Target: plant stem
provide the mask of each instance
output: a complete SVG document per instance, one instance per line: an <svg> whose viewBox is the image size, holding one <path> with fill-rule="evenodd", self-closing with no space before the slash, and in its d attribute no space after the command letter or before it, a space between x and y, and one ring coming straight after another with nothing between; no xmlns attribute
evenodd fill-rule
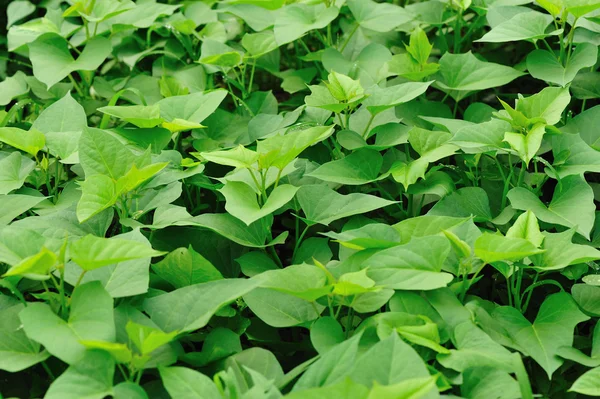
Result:
<svg viewBox="0 0 600 399"><path fill-rule="evenodd" d="M292 256L292 260L294 258L297 251L305 235L310 227L310 225L306 225L302 232L296 241L295 244Z"/></svg>
<svg viewBox="0 0 600 399"><path fill-rule="evenodd" d="M339 50L341 52L343 52L351 39L358 29L360 25L357 23L355 23L355 25L344 42Z"/></svg>

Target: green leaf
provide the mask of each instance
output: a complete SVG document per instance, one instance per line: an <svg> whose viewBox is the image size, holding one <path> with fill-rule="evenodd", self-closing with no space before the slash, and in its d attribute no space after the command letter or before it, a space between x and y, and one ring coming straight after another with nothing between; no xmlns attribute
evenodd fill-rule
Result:
<svg viewBox="0 0 600 399"><path fill-rule="evenodd" d="M57 260L56 254L43 247L37 254L27 257L17 264L11 267L2 277L15 276L23 276L27 278L38 280L50 279L49 273L51 269L55 264Z"/></svg>
<svg viewBox="0 0 600 399"><path fill-rule="evenodd" d="M150 258L140 258L116 263L86 272L83 269L72 262L67 263L65 270L65 279L67 283L74 285L81 277L81 283L85 283L91 281L100 281L108 293L114 298L119 298L143 294L148 291L149 281L149 272ZM133 231L119 235L118 238L138 242L147 246L149 243L145 236L138 230Z"/></svg>
<svg viewBox="0 0 600 399"><path fill-rule="evenodd" d="M545 125L541 123L535 125L529 130L525 134L509 132L505 133L504 140L506 142L516 151L523 162L528 165L531 160L538 152L541 146L543 137L545 133Z"/></svg>
<svg viewBox="0 0 600 399"><path fill-rule="evenodd" d="M345 379L349 374L353 368L357 357L359 342L362 334L358 333L350 338L335 346L330 349L308 368L304 374L299 379L292 389L292 393L296 392L300 392L305 389L332 385Z"/></svg>
<svg viewBox="0 0 600 399"><path fill-rule="evenodd" d="M222 279L223 277L219 271L205 258L191 247L185 248L178 248L171 252L161 261L151 266L153 271L176 288L180 288L196 284Z"/></svg>
<svg viewBox="0 0 600 399"><path fill-rule="evenodd" d="M334 20L339 15L339 9L334 6L328 7L324 4L309 5L300 3L287 5L278 12L275 22L274 31L275 37L279 46L293 41L301 37L308 32L312 30L324 28Z"/></svg>
<svg viewBox="0 0 600 399"><path fill-rule="evenodd" d="M0 369L13 373L26 369L48 358L50 354L41 348L38 343L29 339L23 330L19 318L19 314L24 308L24 304L19 304L0 310L0 316L3 322L0 325Z"/></svg>
<svg viewBox="0 0 600 399"><path fill-rule="evenodd" d="M499 261L517 261L529 256L538 254L544 252L536 247L533 243L526 239L520 238L507 237L497 234L485 233L476 240L475 245L474 254L488 264Z"/></svg>
<svg viewBox="0 0 600 399"><path fill-rule="evenodd" d="M273 30L267 30L267 31L255 33L247 33L241 38L241 43L245 50L251 55L256 58L275 50L278 46Z"/></svg>
<svg viewBox="0 0 600 399"><path fill-rule="evenodd" d="M535 247L540 247L545 237L540 231L539 225L534 213L528 210L521 214L514 223L508 230L506 233L506 238L516 238L525 239L531 242Z"/></svg>
<svg viewBox="0 0 600 399"><path fill-rule="evenodd" d="M8 224L14 219L23 213L34 207L46 198L42 196L34 196L19 194L9 194L7 195L0 195L0 209L2 209L2 213L0 215L0 226Z"/></svg>
<svg viewBox="0 0 600 399"><path fill-rule="evenodd" d="M552 23L553 19L550 15L535 11L520 12L508 20L507 20L491 28L493 29L475 42L491 42L500 43L526 40L535 42L549 36L558 35L562 30L547 32L547 27Z"/></svg>
<svg viewBox="0 0 600 399"><path fill-rule="evenodd" d="M573 384L569 390L571 392L576 392L584 395L595 396L600 396L600 386L599 382L600 374L600 367L596 367L586 372L579 377Z"/></svg>
<svg viewBox="0 0 600 399"><path fill-rule="evenodd" d="M45 396L44 397L48 399L102 399L108 395L112 395L113 391L113 378L115 367L115 362L109 353L99 350L90 350L85 353L83 357L71 366L51 384Z"/></svg>
<svg viewBox="0 0 600 399"><path fill-rule="evenodd" d="M379 173L383 164L383 158L378 151L367 149L360 149L341 159L328 162L322 165L307 175L324 181L348 185L360 185L370 183L386 176L379 177Z"/></svg>
<svg viewBox="0 0 600 399"><path fill-rule="evenodd" d="M159 369L160 375L166 390L171 397L185 399L219 399L222 397L217 388L211 379L205 375L191 369L183 367L164 367Z"/></svg>
<svg viewBox="0 0 600 399"><path fill-rule="evenodd" d="M20 188L24 183L29 174L35 169L35 162L17 152L13 152L9 155L1 159L0 160L0 195L7 194L12 191Z"/></svg>
<svg viewBox="0 0 600 399"><path fill-rule="evenodd" d="M344 195L338 193L324 185L307 185L300 188L296 195L300 205L307 219L310 223L327 225L336 220L353 215L365 213L393 204L394 202L370 195L357 193Z"/></svg>
<svg viewBox="0 0 600 399"><path fill-rule="evenodd" d="M488 62L480 61L470 52L463 54L457 54L445 53L441 58L439 62L440 68L435 85L458 101L473 92L504 85L525 74L510 67Z"/></svg>
<svg viewBox="0 0 600 399"><path fill-rule="evenodd" d="M29 87L26 81L26 75L22 71L18 71L13 75L3 80L0 84L0 105L5 106L9 104L13 99L24 94L28 93ZM9 6L13 4L18 2L11 2Z"/></svg>
<svg viewBox="0 0 600 399"><path fill-rule="evenodd" d="M251 187L242 182L228 181L219 191L222 193L226 200L225 208L227 212L241 220L249 226L254 222L266 216L271 214L289 202L296 194L298 188L288 184L279 185L272 191L262 207L259 206L255 192Z"/></svg>
<svg viewBox="0 0 600 399"><path fill-rule="evenodd" d="M317 319L310 329L310 339L313 346L319 354L323 354L336 345L344 341L345 337L341 326L334 317L327 316Z"/></svg>
<svg viewBox="0 0 600 399"><path fill-rule="evenodd" d="M564 0L564 4L566 9L577 18L581 17L599 8L600 8L600 3L594 0Z"/></svg>
<svg viewBox="0 0 600 399"><path fill-rule="evenodd" d="M393 247L400 244L400 236L396 230L392 227L384 224L378 224L372 223L356 229L346 230L339 233L332 232L320 233L333 239L348 248L360 250L368 248L372 248L383 249Z"/></svg>
<svg viewBox="0 0 600 399"><path fill-rule="evenodd" d="M122 382L113 387L113 399L150 399L146 393L143 388L136 384L131 382Z"/></svg>
<svg viewBox="0 0 600 399"><path fill-rule="evenodd" d="M99 108L97 110L103 113L131 123L140 128L151 128L159 125L164 121L160 116L160 108L156 103L155 105L145 106L141 105L125 106L107 106Z"/></svg>
<svg viewBox="0 0 600 399"><path fill-rule="evenodd" d="M251 291L260 284L258 280L240 279L224 279L194 285L178 289L169 293L146 299L144 303L144 311L149 314L152 320L164 331L173 331L188 332L204 327L219 309Z"/></svg>
<svg viewBox="0 0 600 399"><path fill-rule="evenodd" d="M36 6L28 1L24 0L20 0L18 1L14 1L8 4L6 10L7 17L7 21L6 28L10 28L14 23L26 17L31 14L36 10Z"/></svg>
<svg viewBox="0 0 600 399"><path fill-rule="evenodd" d="M48 88L61 81L74 71L92 71L97 69L111 53L112 49L110 40L101 36L96 36L89 40L86 46L75 61L69 50L67 41L59 35L54 33L48 33L38 37L37 39L28 45L29 49L29 55L33 68L33 74L40 81L46 84Z"/></svg>
<svg viewBox="0 0 600 399"><path fill-rule="evenodd" d="M474 368L489 367L502 370L509 372L513 372L513 356L518 356L513 354L494 340L470 320L458 323L454 329L454 341L456 349L451 349L449 354L438 354L437 359L444 367L463 372L469 369ZM467 317L472 317L467 310Z"/></svg>
<svg viewBox="0 0 600 399"><path fill-rule="evenodd" d="M216 163L220 165L224 165L239 168L250 168L259 159L259 154L240 145L232 149L221 151L203 152L199 155L210 162Z"/></svg>
<svg viewBox="0 0 600 399"><path fill-rule="evenodd" d="M586 143L579 134L572 134L566 133L552 138L552 151L555 159L559 159L567 153L567 157L554 167L555 173L548 168L546 172L550 177L557 178L554 173L558 174L558 178L563 178L570 175L574 175L589 172L600 173L600 152Z"/></svg>
<svg viewBox="0 0 600 399"><path fill-rule="evenodd" d="M515 109L530 119L541 118L549 125L555 125L561 120L562 113L571 100L568 88L548 87L538 93L531 96L519 99Z"/></svg>
<svg viewBox="0 0 600 399"><path fill-rule="evenodd" d="M79 156L82 167L87 176L101 175L107 176L115 180L125 175L131 168L135 160L133 153L123 144L116 138L107 132L99 129L89 128L84 130L79 143Z"/></svg>
<svg viewBox="0 0 600 399"><path fill-rule="evenodd" d="M192 123L199 124L214 112L227 95L227 91L219 89L211 91L194 93L183 96L175 96L166 98L161 100L156 104L160 109L160 116L165 120L171 122L177 120L187 121Z"/></svg>
<svg viewBox="0 0 600 399"><path fill-rule="evenodd" d="M364 96L364 90L359 81L351 78L343 74L337 73L332 70L328 76L328 80L324 82L325 85L331 94L337 101L349 104L358 103Z"/></svg>
<svg viewBox="0 0 600 399"><path fill-rule="evenodd" d="M87 177L85 181L79 183L82 193L77 205L77 217L80 223L83 223L106 209L111 207L118 201L120 193L117 190L116 184L110 177L103 175L93 175Z"/></svg>
<svg viewBox="0 0 600 399"><path fill-rule="evenodd" d="M50 353L68 364L75 364L83 358L87 349L78 341L83 340L115 342L115 330L113 310L113 300L104 289L99 282L91 282L80 286L75 289L71 298L71 306L69 318L65 321L53 313L49 305L42 303L32 303L20 312L19 316L27 336L43 345Z"/></svg>
<svg viewBox="0 0 600 399"><path fill-rule="evenodd" d="M164 345L172 341L178 333L178 331L174 331L169 333L165 333L155 328L148 326L139 324L129 321L125 327L128 336L130 340L136 347L142 355L147 355Z"/></svg>
<svg viewBox="0 0 600 399"><path fill-rule="evenodd" d="M569 294L562 292L547 297L542 304L533 325L519 311L511 307L499 307L491 314L506 330L521 352L531 357L545 370L549 380L555 371L563 364L564 360L557 356L558 347L571 346L573 342L573 331L576 325L589 319L578 308L576 303Z"/></svg>
<svg viewBox="0 0 600 399"><path fill-rule="evenodd" d="M396 85L381 89L377 85L367 91L369 96L363 103L363 104L373 116L385 110L410 101L419 96L422 95L433 82L413 82Z"/></svg>
<svg viewBox="0 0 600 399"><path fill-rule="evenodd" d="M551 83L557 84L563 87L572 81L580 70L595 65L598 53L597 46L587 43L582 43L577 45L568 62L566 68L559 62L555 55L545 50L535 50L527 56L527 68L530 74L535 78Z"/></svg>
<svg viewBox="0 0 600 399"><path fill-rule="evenodd" d="M491 213L488 195L481 187L464 187L448 195L434 205L432 209L428 212L428 215L439 216L464 217L474 217L474 221L488 221L493 218Z"/></svg>
<svg viewBox="0 0 600 399"><path fill-rule="evenodd" d="M401 7L394 4L383 3L379 3L369 0L348 0L347 4L351 11L356 21L361 27L378 32L388 32L403 24L407 23L413 19L411 14Z"/></svg>
<svg viewBox="0 0 600 399"><path fill-rule="evenodd" d="M451 249L449 242L445 237L435 236L413 238L410 242L381 251L377 253L364 262L364 266L368 267L368 276L374 280L377 284L398 290L431 290L446 286L453 278L451 274L441 272L442 266Z"/></svg>
<svg viewBox="0 0 600 399"><path fill-rule="evenodd" d="M0 130L0 141L11 146L35 156L45 145L45 137L41 132L33 128L28 131L22 130L18 128L8 127L2 127Z"/></svg>
<svg viewBox="0 0 600 399"><path fill-rule="evenodd" d="M307 128L292 131L284 135L276 135L258 142L257 147L257 151L259 154L259 166L264 169L275 167L282 170L307 148L326 139L332 134L334 130L333 126L315 126Z"/></svg>
<svg viewBox="0 0 600 399"><path fill-rule="evenodd" d="M418 27L411 32L409 41L409 45L405 45L407 51L418 64L423 65L427 63L433 47L430 43L428 39L427 35L425 31Z"/></svg>
<svg viewBox="0 0 600 399"><path fill-rule="evenodd" d="M407 343L398 337L398 334L391 334L389 337L377 343L356 360L353 369L349 374L351 379L369 387L376 382L382 385L389 385L401 382L408 379L423 377L429 377L429 373L424 362L413 348ZM429 388L436 393L437 389L436 387Z"/></svg>
<svg viewBox="0 0 600 399"><path fill-rule="evenodd" d="M589 262L600 259L600 251L593 247L588 245L573 244L571 241L575 232L574 228L560 233L551 233L543 232L544 242L541 248L546 251L539 255L531 258L535 267L541 270L559 270L571 265Z"/></svg>
<svg viewBox="0 0 600 399"><path fill-rule="evenodd" d="M536 195L530 191L524 188L513 188L507 195L513 208L520 210L531 210L539 220L546 222L568 227L575 227L578 233L589 239L589 234L593 226L595 215L595 206L593 202L594 195L592 189L586 182L584 178L578 175L572 175L561 180L561 184L556 186L552 200L548 206L544 205Z"/></svg>
<svg viewBox="0 0 600 399"><path fill-rule="evenodd" d="M50 140L52 133L57 133L68 132L73 141L75 134L80 134L87 126L87 117L84 109L71 95L68 91L62 98L43 110L42 112L34 122L32 127L46 135L47 144L50 146Z"/></svg>
<svg viewBox="0 0 600 399"><path fill-rule="evenodd" d="M264 288L257 288L243 296L245 302L255 315L265 323L273 327L279 327L277 328L296 326L317 319L324 307L279 290ZM317 291L318 297L327 293L323 291Z"/></svg>
<svg viewBox="0 0 600 399"><path fill-rule="evenodd" d="M147 243L124 239L116 237L108 239L92 235L88 235L70 244L69 251L72 260L80 266L84 270L91 270L117 263L131 260L149 258L165 254L165 252L156 251Z"/></svg>

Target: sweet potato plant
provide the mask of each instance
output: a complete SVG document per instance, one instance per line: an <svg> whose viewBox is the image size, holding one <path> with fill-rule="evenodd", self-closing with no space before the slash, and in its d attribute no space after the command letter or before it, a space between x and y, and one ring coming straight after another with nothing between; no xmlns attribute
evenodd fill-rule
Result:
<svg viewBox="0 0 600 399"><path fill-rule="evenodd" d="M447 398L490 399L575 398L600 395L600 218L596 218L596 201L600 196L600 74L597 70L600 39L600 0L197 0L193 1L119 0L18 0L5 2L0 62L0 398L114 399L424 399Z"/></svg>

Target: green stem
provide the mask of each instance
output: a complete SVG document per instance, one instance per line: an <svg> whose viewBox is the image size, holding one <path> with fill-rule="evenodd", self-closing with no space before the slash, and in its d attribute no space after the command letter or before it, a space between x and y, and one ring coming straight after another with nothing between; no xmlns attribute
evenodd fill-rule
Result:
<svg viewBox="0 0 600 399"><path fill-rule="evenodd" d="M302 232L296 241L295 244L292 256L292 260L294 258L297 251L303 239L307 232L310 227L310 225L307 225L303 230Z"/></svg>
<svg viewBox="0 0 600 399"><path fill-rule="evenodd" d="M368 122L363 131L362 136L366 141L367 138L367 134L368 136L369 129L376 115L372 114Z"/></svg>
<svg viewBox="0 0 600 399"><path fill-rule="evenodd" d="M344 42L339 51L342 52L344 51L346 47L349 43L351 39L358 29L360 25L357 23L355 23L355 25Z"/></svg>
<svg viewBox="0 0 600 399"><path fill-rule="evenodd" d="M252 91L252 87L254 78L255 71L256 61L255 59L252 65L250 77L248 86L248 90L247 91L249 95Z"/></svg>
<svg viewBox="0 0 600 399"><path fill-rule="evenodd" d="M85 96L81 88L73 77L72 74L69 74L68 77L80 97L85 97Z"/></svg>
<svg viewBox="0 0 600 399"><path fill-rule="evenodd" d="M457 55L460 51L461 40L462 18L462 11L458 12L456 21L454 29L454 46L453 53Z"/></svg>
<svg viewBox="0 0 600 399"><path fill-rule="evenodd" d="M42 361L41 364L44 369L49 376L52 380L55 380L56 378L51 370L45 361Z"/></svg>
<svg viewBox="0 0 600 399"><path fill-rule="evenodd" d="M87 270L83 270L78 279L74 287L78 287L83 279L85 275L87 272Z"/></svg>

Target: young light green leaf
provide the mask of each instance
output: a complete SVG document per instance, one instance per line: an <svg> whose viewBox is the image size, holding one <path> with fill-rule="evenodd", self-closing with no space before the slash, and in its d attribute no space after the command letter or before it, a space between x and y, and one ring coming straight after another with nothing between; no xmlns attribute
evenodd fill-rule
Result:
<svg viewBox="0 0 600 399"><path fill-rule="evenodd" d="M135 158L132 152L116 138L107 132L99 129L89 128L82 133L79 144L79 156L82 167L87 176L100 175L104 175L116 180L126 174L131 168L135 161Z"/></svg>
<svg viewBox="0 0 600 399"><path fill-rule="evenodd" d="M254 222L266 216L271 214L289 202L295 195L298 190L298 188L288 184L279 185L272 191L262 207L259 206L256 195L253 189L243 182L229 181L219 191L222 193L226 200L225 208L227 212L241 220L249 226Z"/></svg>
<svg viewBox="0 0 600 399"><path fill-rule="evenodd" d="M169 333L165 333L159 329L129 321L125 327L128 337L142 355L148 355L160 347L172 341L178 333L178 331L173 331Z"/></svg>
<svg viewBox="0 0 600 399"><path fill-rule="evenodd" d="M527 209L523 214L520 215L514 223L508 230L506 233L506 237L511 238L519 238L529 240L535 247L540 247L545 237L540 231L539 225L534 213Z"/></svg>
<svg viewBox="0 0 600 399"><path fill-rule="evenodd" d="M529 256L538 254L545 251L539 249L527 239L521 238L506 237L498 234L485 233L476 240L475 245L474 254L488 264L499 261L517 261Z"/></svg>
<svg viewBox="0 0 600 399"><path fill-rule="evenodd" d="M49 273L52 267L56 264L57 258L53 252L44 247L37 254L27 257L17 264L11 267L2 277L15 276L21 276L35 280L45 280L50 278Z"/></svg>
<svg viewBox="0 0 600 399"><path fill-rule="evenodd" d="M202 157L210 162L216 163L222 165L230 166L238 168L250 168L259 159L259 154L240 145L232 149L220 151L204 152L200 154Z"/></svg>
<svg viewBox="0 0 600 399"><path fill-rule="evenodd" d="M551 233L543 232L544 242L541 248L546 251L539 255L532 257L533 265L540 270L559 270L571 265L589 262L600 259L600 251L589 245L572 244L572 239L576 229L572 229L559 233Z"/></svg>
<svg viewBox="0 0 600 399"><path fill-rule="evenodd" d="M160 109L158 104L147 106L140 105L124 106L107 106L98 108L98 111L111 116L128 122L140 128L151 128L159 125L164 121L160 116Z"/></svg>
<svg viewBox="0 0 600 399"><path fill-rule="evenodd" d="M149 258L165 254L165 252L156 251L147 243L143 243L131 240L121 239L117 237L109 239L92 235L88 235L70 244L69 251L72 260L78 264L83 270L91 270L117 263L137 259Z"/></svg>
<svg viewBox="0 0 600 399"><path fill-rule="evenodd" d="M0 141L34 156L45 146L45 137L41 132L33 128L28 131L12 127L2 127L0 130Z"/></svg>

